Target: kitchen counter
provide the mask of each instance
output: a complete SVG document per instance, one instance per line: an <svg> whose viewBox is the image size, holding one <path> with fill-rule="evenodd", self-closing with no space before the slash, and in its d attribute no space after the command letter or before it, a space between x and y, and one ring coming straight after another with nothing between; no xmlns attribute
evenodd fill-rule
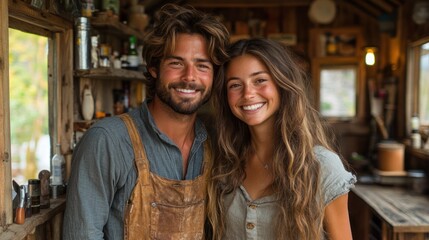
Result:
<svg viewBox="0 0 429 240"><path fill-rule="evenodd" d="M410 191L407 188L376 185L367 185L357 184L351 191L349 204L352 229L354 235L354 239L382 239L403 240L407 239L420 240L424 240L429 239L429 196L415 193Z"/></svg>

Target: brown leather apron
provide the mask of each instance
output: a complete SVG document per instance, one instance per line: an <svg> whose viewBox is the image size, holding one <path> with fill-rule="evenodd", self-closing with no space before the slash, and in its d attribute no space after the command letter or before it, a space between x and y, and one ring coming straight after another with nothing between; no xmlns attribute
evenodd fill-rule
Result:
<svg viewBox="0 0 429 240"><path fill-rule="evenodd" d="M169 239L180 240L203 239L203 233L205 217L205 208L207 172L208 161L211 161L211 151L206 141L204 152L204 161L202 169L202 174L193 180L172 180L161 177L149 171L149 163L139 133L136 128L133 121L128 114L122 114L120 117L126 124L133 146L137 171L137 177L136 184L132 192L125 211L124 239L128 240L143 239Z"/></svg>

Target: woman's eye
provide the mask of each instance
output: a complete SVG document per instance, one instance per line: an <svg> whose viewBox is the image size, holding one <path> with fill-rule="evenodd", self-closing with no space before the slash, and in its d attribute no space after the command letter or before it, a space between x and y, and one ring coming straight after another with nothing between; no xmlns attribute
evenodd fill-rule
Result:
<svg viewBox="0 0 429 240"><path fill-rule="evenodd" d="M259 84L260 84L267 81L266 79L257 79L255 82Z"/></svg>
<svg viewBox="0 0 429 240"><path fill-rule="evenodd" d="M232 83L228 85L228 89L234 89L240 87L241 85L237 83Z"/></svg>

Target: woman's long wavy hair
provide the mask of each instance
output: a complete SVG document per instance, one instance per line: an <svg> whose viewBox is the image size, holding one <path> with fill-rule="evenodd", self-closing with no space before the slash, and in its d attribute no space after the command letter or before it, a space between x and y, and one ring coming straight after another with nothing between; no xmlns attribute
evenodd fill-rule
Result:
<svg viewBox="0 0 429 240"><path fill-rule="evenodd" d="M248 126L243 122L233 115L228 104L225 78L224 73L231 59L246 54L254 56L264 64L278 87L281 99L274 126L274 150L271 169L274 179L272 186L278 200L278 214L275 220L276 239L321 239L323 235L323 221L324 205L320 190L320 166L313 150L314 146L321 145L333 151L333 146L329 143L325 124L320 120L318 112L312 107L307 97L308 75L298 65L292 51L279 43L272 40L254 38L256 39L241 40L232 45L229 49L230 60L226 62L218 78L214 83L213 105L217 119L216 126L218 136L216 157L212 167L212 175L209 185L208 214L213 233L213 239L221 239L227 227L225 223L226 211L223 200L225 195L235 191L242 183L245 177L245 169L247 158L251 151L251 136Z"/></svg>
<svg viewBox="0 0 429 240"><path fill-rule="evenodd" d="M181 33L190 34L199 34L204 37L207 43L208 49L207 49L210 60L214 67L214 72L218 74L218 70L227 58L226 49L229 43L229 33L226 27L214 16L200 11L189 5L181 6L169 3L164 5L154 16L154 22L146 34L144 41L142 55L148 69L153 67L159 71L160 62L166 56L173 52L175 47L176 36ZM144 75L147 79L146 85L148 98L153 98L155 91L155 80L147 70Z"/></svg>

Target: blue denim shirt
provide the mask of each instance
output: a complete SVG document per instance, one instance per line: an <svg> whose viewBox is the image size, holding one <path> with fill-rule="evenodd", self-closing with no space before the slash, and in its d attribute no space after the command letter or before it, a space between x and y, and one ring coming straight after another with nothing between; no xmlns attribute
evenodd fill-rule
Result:
<svg viewBox="0 0 429 240"><path fill-rule="evenodd" d="M71 175L68 183L66 207L63 226L63 240L106 239L123 239L124 208L135 185L136 177L136 170L134 164L134 156L130 138L124 123L119 117L110 117L99 121L86 132L76 147L73 153ZM135 109L129 113L134 121L142 139L149 162L151 171L163 177L178 180L182 179L183 173L181 152L174 142L158 129L147 107L147 102L144 102L141 108ZM204 142L207 138L207 132L202 122L197 120L195 127L195 137L189 157L188 167L185 179L193 179L200 175L204 152Z"/></svg>

